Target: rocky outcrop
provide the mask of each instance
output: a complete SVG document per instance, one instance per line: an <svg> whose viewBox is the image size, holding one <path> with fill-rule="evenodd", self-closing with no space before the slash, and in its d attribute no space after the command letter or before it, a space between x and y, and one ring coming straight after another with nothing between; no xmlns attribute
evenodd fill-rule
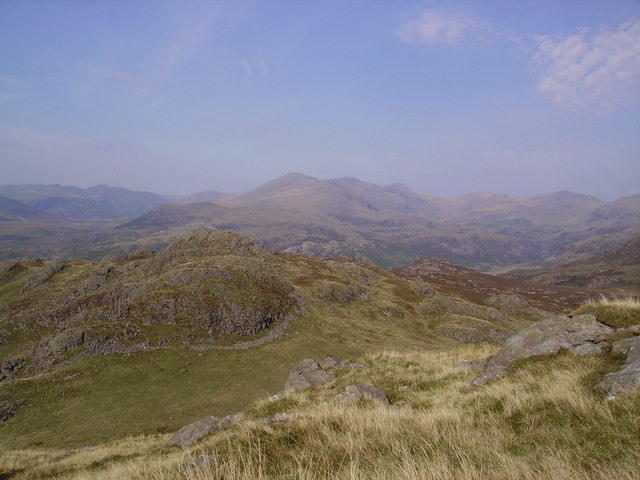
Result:
<svg viewBox="0 0 640 480"><path fill-rule="evenodd" d="M268 259L272 259L276 257L266 248L256 245L246 237L229 231L215 230L200 230L185 236L172 243L150 261L150 267L155 270L165 268L168 264L178 262L183 259L210 256L220 256L231 255L239 257L248 257Z"/></svg>
<svg viewBox="0 0 640 480"><path fill-rule="evenodd" d="M112 275L113 273L113 268L109 266L101 266L94 271L88 279L85 286L85 292L90 292L98 289L103 286Z"/></svg>
<svg viewBox="0 0 640 480"><path fill-rule="evenodd" d="M40 341L38 345L33 352L33 363L28 367L32 371L40 371L50 367L53 363L55 358L60 354L70 351L84 344L86 339L85 331L82 329L69 329L54 335L45 335Z"/></svg>
<svg viewBox="0 0 640 480"><path fill-rule="evenodd" d="M356 404L368 400L372 400L386 405L390 405L390 402L386 394L379 388L364 384L357 384L353 385L349 385L344 392L337 396L334 400L335 402L345 404Z"/></svg>
<svg viewBox="0 0 640 480"><path fill-rule="evenodd" d="M184 448L190 446L206 435L220 431L228 428L241 419L243 415L241 412L223 417L208 416L201 419L180 429L165 443L164 447L177 446Z"/></svg>
<svg viewBox="0 0 640 480"><path fill-rule="evenodd" d="M366 287L354 282L347 284L325 281L319 281L317 284L317 297L326 302L332 304L338 304L351 303L359 299L366 298L369 294L369 289Z"/></svg>
<svg viewBox="0 0 640 480"><path fill-rule="evenodd" d="M594 388L595 390L609 395L611 399L627 391L640 387L640 336L630 338L613 343L612 351L621 354L626 355L626 362L619 371L608 373Z"/></svg>
<svg viewBox="0 0 640 480"><path fill-rule="evenodd" d="M14 261L7 261L0 263L0 286L11 281L28 271L28 268L18 262Z"/></svg>
<svg viewBox="0 0 640 480"><path fill-rule="evenodd" d="M25 284L21 289L21 293L25 293L44 283L56 274L69 266L68 262L60 261L56 261L44 267L40 270L30 275Z"/></svg>
<svg viewBox="0 0 640 480"><path fill-rule="evenodd" d="M592 314L573 317L554 317L534 324L509 338L501 349L489 360L487 371L471 382L471 386L476 387L500 378L506 375L508 367L518 360L536 356L556 354L562 350L567 350L577 355L599 353L608 333L612 333L613 329L598 322Z"/></svg>
<svg viewBox="0 0 640 480"><path fill-rule="evenodd" d="M318 363L312 358L307 358L296 364L292 368L285 386L284 391L285 395L291 392L308 388L313 386L327 383L335 379L334 374L330 371L322 369Z"/></svg>
<svg viewBox="0 0 640 480"><path fill-rule="evenodd" d="M24 358L17 358L13 359L7 360L0 363L0 382L12 380L14 372L18 370L23 367L26 362Z"/></svg>

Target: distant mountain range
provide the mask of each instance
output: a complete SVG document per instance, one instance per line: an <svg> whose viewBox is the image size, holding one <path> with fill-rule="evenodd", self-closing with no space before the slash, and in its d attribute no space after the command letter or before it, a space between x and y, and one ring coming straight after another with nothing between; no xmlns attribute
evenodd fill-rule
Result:
<svg viewBox="0 0 640 480"><path fill-rule="evenodd" d="M44 213L62 218L81 219L95 219L124 218L140 215L160 205L168 203L167 198L148 192L138 192L119 187L113 187L106 185L97 185L86 189L70 186L28 184L30 185L6 185L0 186L0 195L16 200Z"/></svg>
<svg viewBox="0 0 640 480"><path fill-rule="evenodd" d="M576 261L616 249L640 236L640 194L607 203L591 196L564 191L527 198L515 198L488 192L477 192L454 198L441 198L418 193L401 184L380 186L349 178L323 180L297 173L290 173L250 191L234 195L227 195L213 191L198 193L161 206L162 196L102 186L82 190L69 187L50 186L35 195L35 186L0 187L0 195L18 195L32 206L48 204L38 199L55 197L51 191L66 191L70 202L89 198L106 205L114 212L132 217L137 208L147 212L118 224L99 224L100 229L87 232L87 223L82 224L83 231L70 236L57 232L53 235L34 234L20 240L12 239L8 221L0 232L0 245L9 241L11 253L29 257L37 243L40 255L75 255L93 259L109 253L123 253L142 247L162 248L175 239L196 229L211 228L236 231L271 249L320 256L363 256L385 266L407 265L416 257L437 257L484 271L498 272L517 267L549 267ZM44 212L52 215L60 211L52 207Z"/></svg>

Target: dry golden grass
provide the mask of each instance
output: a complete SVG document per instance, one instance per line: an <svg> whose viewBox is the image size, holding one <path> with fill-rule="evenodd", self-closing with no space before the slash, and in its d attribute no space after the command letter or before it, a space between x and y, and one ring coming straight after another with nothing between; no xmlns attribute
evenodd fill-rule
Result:
<svg viewBox="0 0 640 480"><path fill-rule="evenodd" d="M615 328L625 327L636 324L640 324L640 299L631 296L625 297L609 298L602 296L599 300L587 302L578 308L574 313L578 314L589 313L593 313L599 321Z"/></svg>
<svg viewBox="0 0 640 480"><path fill-rule="evenodd" d="M341 479L471 480L482 479L635 479L640 468L640 395L637 391L610 402L592 392L591 386L602 373L615 367L607 357L576 357L569 355L534 360L520 365L510 376L475 390L468 386L475 374L455 367L460 360L485 357L496 350L492 347L467 347L448 352L382 353L367 357L371 369L341 373L335 383L296 393L281 402L260 401L245 413L248 419L229 430L204 439L190 449L161 451L161 437L136 439L107 445L102 456L116 462L96 464L94 457L66 456L70 470L54 477L58 479L109 480L128 478L135 480L164 480L180 478L191 480L289 479L318 480ZM351 383L367 383L384 388L395 406L390 408L374 404L347 406L333 403L331 399ZM283 411L295 419L274 427L251 419ZM36 474L63 464L63 459L43 455L37 458L42 464L29 478L53 478ZM192 464L200 455L212 455L200 468L180 467ZM135 458L116 458L134 451L139 453ZM6 452L6 459L16 458L14 452Z"/></svg>

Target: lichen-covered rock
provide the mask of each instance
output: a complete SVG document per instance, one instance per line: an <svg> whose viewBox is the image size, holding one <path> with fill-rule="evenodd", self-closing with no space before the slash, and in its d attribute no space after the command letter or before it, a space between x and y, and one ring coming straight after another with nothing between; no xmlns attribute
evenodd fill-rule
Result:
<svg viewBox="0 0 640 480"><path fill-rule="evenodd" d="M390 402L386 394L379 388L364 384L355 384L347 387L345 391L336 397L335 397L334 401L338 403L349 404L355 404L367 400L373 400L390 406Z"/></svg>
<svg viewBox="0 0 640 480"><path fill-rule="evenodd" d="M326 383L333 381L335 377L331 371L323 370L317 362L312 358L307 358L293 366L290 373L284 389L285 395L293 391L305 389L309 387Z"/></svg>
<svg viewBox="0 0 640 480"><path fill-rule="evenodd" d="M504 345L489 361L487 371L472 381L471 386L476 387L497 379L505 375L509 366L518 360L536 356L555 354L564 349L576 354L584 354L589 347L583 345L590 344L597 344L603 342L607 334L611 333L613 329L598 322L592 314L573 317L554 317L534 324L509 338Z"/></svg>
<svg viewBox="0 0 640 480"><path fill-rule="evenodd" d="M228 428L241 419L243 414L241 412L223 417L208 416L201 419L180 429L165 443L165 447L171 446L188 447L206 435Z"/></svg>
<svg viewBox="0 0 640 480"><path fill-rule="evenodd" d="M623 393L640 387L640 335L629 339L627 339L614 343L612 350L621 353L626 354L627 358L625 363L619 371L609 373L603 377L602 381L593 388L597 391L608 394L613 397L617 396Z"/></svg>

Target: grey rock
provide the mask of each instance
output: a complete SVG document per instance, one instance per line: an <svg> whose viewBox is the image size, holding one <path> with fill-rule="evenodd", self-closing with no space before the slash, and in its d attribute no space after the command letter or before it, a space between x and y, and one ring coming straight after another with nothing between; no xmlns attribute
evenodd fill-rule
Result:
<svg viewBox="0 0 640 480"><path fill-rule="evenodd" d="M105 284L112 275L113 271L112 267L106 266L101 266L95 270L88 279L85 286L85 291L90 292L96 290Z"/></svg>
<svg viewBox="0 0 640 480"><path fill-rule="evenodd" d="M512 363L518 360L536 356L555 354L564 349L571 350L587 343L601 343L613 329L598 322L593 314L572 317L555 317L534 324L509 338L504 345L489 361L487 371L470 383L473 388L505 376L508 368Z"/></svg>
<svg viewBox="0 0 640 480"><path fill-rule="evenodd" d="M615 333L629 333L636 334L636 335L640 334L640 324L636 324L628 327L618 328Z"/></svg>
<svg viewBox="0 0 640 480"><path fill-rule="evenodd" d="M4 381L8 381L12 379L14 372L18 370L24 366L26 362L24 358L17 358L13 359L7 360L0 363L0 382Z"/></svg>
<svg viewBox="0 0 640 480"><path fill-rule="evenodd" d="M331 368L338 368L343 364L342 360L340 360L336 358L331 355L328 355L321 359L319 363L320 368L324 369L325 370Z"/></svg>
<svg viewBox="0 0 640 480"><path fill-rule="evenodd" d="M165 443L164 447L173 446L188 447L206 435L228 428L243 417L241 412L223 417L208 416L201 419L180 429Z"/></svg>
<svg viewBox="0 0 640 480"><path fill-rule="evenodd" d="M614 343L614 348L618 345L618 349L621 353L626 352L627 357L626 362L621 369L615 372L608 373L593 389L599 392L605 393L614 398L619 395L631 390L636 389L640 387L640 335L633 338Z"/></svg>
<svg viewBox="0 0 640 480"><path fill-rule="evenodd" d="M471 361L463 360L456 365L457 368L462 368L471 371L483 371L487 366L490 358L483 358Z"/></svg>
<svg viewBox="0 0 640 480"><path fill-rule="evenodd" d="M298 390L302 390L315 385L324 384L334 380L334 374L330 371L323 370L313 358L308 358L293 366L290 373L284 389L285 394Z"/></svg>
<svg viewBox="0 0 640 480"><path fill-rule="evenodd" d="M624 339L613 343L612 348L612 352L620 354L627 356L629 352L634 344L638 341L637 338L639 337L629 337L631 338Z"/></svg>
<svg viewBox="0 0 640 480"><path fill-rule="evenodd" d="M386 394L379 388L364 384L349 385L344 392L337 396L334 400L336 402L346 404L355 404L368 399L380 402L390 406L390 402Z"/></svg>
<svg viewBox="0 0 640 480"><path fill-rule="evenodd" d="M53 353L60 353L71 350L83 344L85 340L85 331L81 329L73 329L64 331L50 339L48 342L48 346Z"/></svg>
<svg viewBox="0 0 640 480"><path fill-rule="evenodd" d="M580 356L593 355L601 354L603 352L603 348L606 344L605 342L597 343L598 344L588 342L573 348L570 350L572 354Z"/></svg>

